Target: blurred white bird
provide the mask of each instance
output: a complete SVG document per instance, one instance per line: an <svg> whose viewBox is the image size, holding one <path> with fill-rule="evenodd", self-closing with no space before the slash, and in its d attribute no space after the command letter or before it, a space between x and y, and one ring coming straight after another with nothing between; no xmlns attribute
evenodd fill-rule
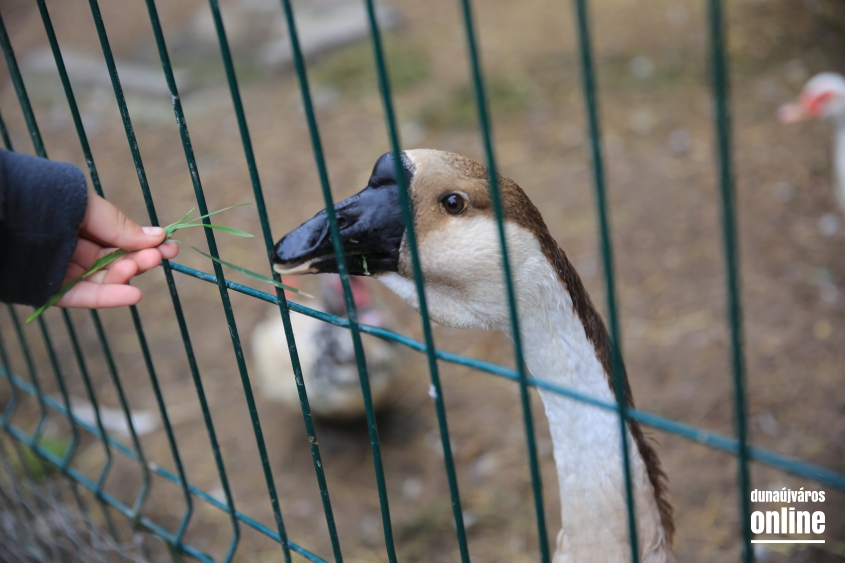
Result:
<svg viewBox="0 0 845 563"><path fill-rule="evenodd" d="M831 72L823 72L812 77L803 88L798 100L780 107L778 113L779 120L784 123L793 123L809 119L828 119L833 121L835 127L834 148L834 162L835 192L840 207L845 213L845 77L839 74Z"/></svg>
<svg viewBox="0 0 845 563"><path fill-rule="evenodd" d="M311 411L314 415L330 419L351 419L365 416L365 412L353 342L349 329L293 312L290 316ZM256 326L251 338L252 352L255 362L258 388L263 396L296 409L301 408L282 320L278 311L274 309L265 321ZM380 339L365 336L362 340L366 358L373 404L377 409L385 403L391 384L395 351L392 345ZM339 275L320 276L321 293L316 304L309 302L308 306L346 319L346 309ZM378 326L384 324L382 315L376 308L365 281L351 275L349 280L360 323ZM284 283L295 286L291 279L285 278Z"/></svg>

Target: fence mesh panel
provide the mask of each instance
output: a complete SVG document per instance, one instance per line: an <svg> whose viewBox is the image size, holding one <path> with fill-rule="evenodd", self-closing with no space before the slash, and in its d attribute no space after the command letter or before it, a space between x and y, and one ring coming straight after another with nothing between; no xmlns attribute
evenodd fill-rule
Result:
<svg viewBox="0 0 845 563"><path fill-rule="evenodd" d="M524 364L505 235L491 120L470 0L459 0L470 64L469 71L487 166L507 286L506 295L512 322L516 370L435 349L405 175L399 158L394 159L422 323L422 342L382 328L359 323L344 260L329 176L292 1L281 0L280 9L287 25L291 51L349 316L342 319L287 300L282 290L270 294L227 280L219 263L211 262L211 274L172 261L162 263L168 290L223 495L215 495L190 484L138 309L128 308L169 447L175 472L149 461L142 447L107 333L96 310L89 313L113 389L128 425L129 446L109 435L102 421L100 402L71 315L62 310L60 328L39 317L37 324L52 374L40 372L32 356L37 353L22 328L21 308L7 305L4 314L14 331L0 333L0 373L11 391L0 421L5 432L0 437L0 531L16 541L0 543L1 558L12 561L104 560L141 561L160 554L185 555L204 561L234 559L244 525L278 543L286 562L294 553L314 563L325 560L288 536L232 305L232 292L278 305L296 378L303 377L290 317L291 311L350 329L364 400L387 559L398 562L379 437L361 335L372 335L421 352L427 359L460 559L469 563L470 551L437 361L461 365L515 382L519 389L541 561L552 561L529 388L540 388L619 414L632 562L640 560L626 431L628 419L737 456L743 561L752 562L748 465L751 460L839 489L845 489L845 475L748 444L739 277L733 187L728 68L721 0L707 0L710 62L718 174L721 196L736 434L729 437L626 406L619 353L613 367L617 404L605 402L529 375ZM274 517L274 526L268 527L237 509L176 282L181 275L217 285ZM606 195L597 91L587 0L573 0L605 281L609 332L614 343L620 340L608 205ZM270 255L274 240L233 60L218 0L208 0L266 249ZM167 44L154 0L145 0L152 34L167 84L199 213L209 213ZM159 219L98 0L88 0L151 224L159 225ZM93 155L45 0L36 0L94 190L104 196ZM397 155L403 150L394 110L388 66L374 0L364 0L390 150ZM222 557L212 556L184 539L199 502L226 513L233 538ZM304 423L334 560L344 560L306 388L298 385ZM0 44L36 155L48 156L1 12ZM75 415L64 382L67 370L51 344L54 333L65 332L94 415L93 422ZM179 488L186 508L175 526L156 521L143 514L153 475ZM141 485L131 503L106 492L105 485L116 458L136 463ZM94 479L72 465L83 434L100 441L105 460ZM62 419L72 438L59 449L51 448L43 436L50 417ZM34 427L27 430L13 421L24 395L36 399L38 415ZM220 256L213 230L204 229L210 255ZM55 379L60 398L44 392L42 385L47 377ZM1 116L0 131L6 149L15 149ZM8 351L20 350L24 365L13 365ZM100 506L99 515L92 515L92 505Z"/></svg>

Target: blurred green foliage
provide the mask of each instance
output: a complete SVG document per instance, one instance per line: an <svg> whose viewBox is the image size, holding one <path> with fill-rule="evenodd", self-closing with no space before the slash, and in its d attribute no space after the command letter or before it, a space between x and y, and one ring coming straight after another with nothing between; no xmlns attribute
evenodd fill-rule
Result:
<svg viewBox="0 0 845 563"><path fill-rule="evenodd" d="M449 90L432 100L421 110L419 119L425 126L435 129L444 129L453 128L462 129L479 127L474 92L470 85L466 84ZM532 90L529 83L512 78L494 77L487 81L486 95L491 115L501 118L518 114L529 106L532 98Z"/></svg>
<svg viewBox="0 0 845 563"><path fill-rule="evenodd" d="M349 47L327 55L314 65L314 81L316 85L333 89L345 97L356 97L378 91L378 84L373 57L372 47L369 41L361 41ZM424 82L430 74L430 67L425 51L387 34L384 38L385 53L389 69L392 88L394 92L401 92Z"/></svg>
<svg viewBox="0 0 845 563"><path fill-rule="evenodd" d="M18 448L19 455L12 458L12 462L13 470L27 477L36 482L41 481L56 470L55 466L41 459L34 449L25 444L20 444ZM64 455L70 443L69 438L57 437L50 437L42 436L38 442L38 446L53 455L61 459Z"/></svg>

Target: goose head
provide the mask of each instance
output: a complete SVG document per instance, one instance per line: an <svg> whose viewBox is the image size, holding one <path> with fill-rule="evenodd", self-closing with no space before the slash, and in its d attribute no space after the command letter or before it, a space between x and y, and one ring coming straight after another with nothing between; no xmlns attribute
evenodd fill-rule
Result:
<svg viewBox="0 0 845 563"><path fill-rule="evenodd" d="M845 118L845 77L839 74L831 72L824 72L814 76L805 84L797 101L781 106L778 111L778 117L784 123L792 123L808 119L832 119Z"/></svg>
<svg viewBox="0 0 845 563"><path fill-rule="evenodd" d="M459 328L481 328L509 332L511 321L502 266L499 228L489 193L489 173L483 165L460 155L423 149L401 152L398 163L390 153L378 159L365 189L334 206L346 261L350 274L374 276L413 308L419 308L412 261L402 218L397 164L407 180L418 250L430 318L439 324ZM572 265L550 234L538 210L515 181L499 176L505 234L527 366L533 374L611 402L614 398L610 381L612 349L606 328ZM558 535L558 561L626 561L629 556L625 500L621 495L622 474L619 454L618 420L612 414L596 412L593 406L565 402L561 396L541 390L551 430L562 500L563 531ZM657 456L634 420L627 424L638 451L633 467L643 561L671 561L672 511L666 496L665 476ZM274 267L281 274L330 273L338 271L325 210L278 241L273 253ZM596 530L606 531L615 540L596 544ZM624 390L629 406L634 404L626 381Z"/></svg>
<svg viewBox="0 0 845 563"><path fill-rule="evenodd" d="M424 149L401 152L401 168L407 179L429 312L435 323L461 328L509 329L509 312L506 300L498 230L489 193L489 176L486 168L473 160L453 153ZM375 277L411 306L418 308L418 299L403 220L394 155L388 152L377 160L366 189L334 206L349 272L354 275L369 275ZM524 300L556 283L547 273L554 243L537 209L515 182L499 176L511 268L518 295ZM278 241L274 251L275 269L284 275L337 272L327 215L325 209Z"/></svg>

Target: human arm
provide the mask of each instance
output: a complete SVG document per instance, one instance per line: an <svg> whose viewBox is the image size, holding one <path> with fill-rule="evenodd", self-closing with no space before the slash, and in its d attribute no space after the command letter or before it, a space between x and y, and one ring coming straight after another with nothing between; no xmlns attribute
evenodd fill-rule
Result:
<svg viewBox="0 0 845 563"><path fill-rule="evenodd" d="M64 296L57 305L75 307L112 307L137 303L141 297L139 289L125 285L130 278L158 264L162 258L172 258L178 250L173 242L158 247L166 237L162 229L154 229L148 233L126 217L112 205L87 189L84 174L73 165L0 150L0 301L38 306L44 303L66 283L81 274L99 257L118 247L134 251L79 284Z"/></svg>

